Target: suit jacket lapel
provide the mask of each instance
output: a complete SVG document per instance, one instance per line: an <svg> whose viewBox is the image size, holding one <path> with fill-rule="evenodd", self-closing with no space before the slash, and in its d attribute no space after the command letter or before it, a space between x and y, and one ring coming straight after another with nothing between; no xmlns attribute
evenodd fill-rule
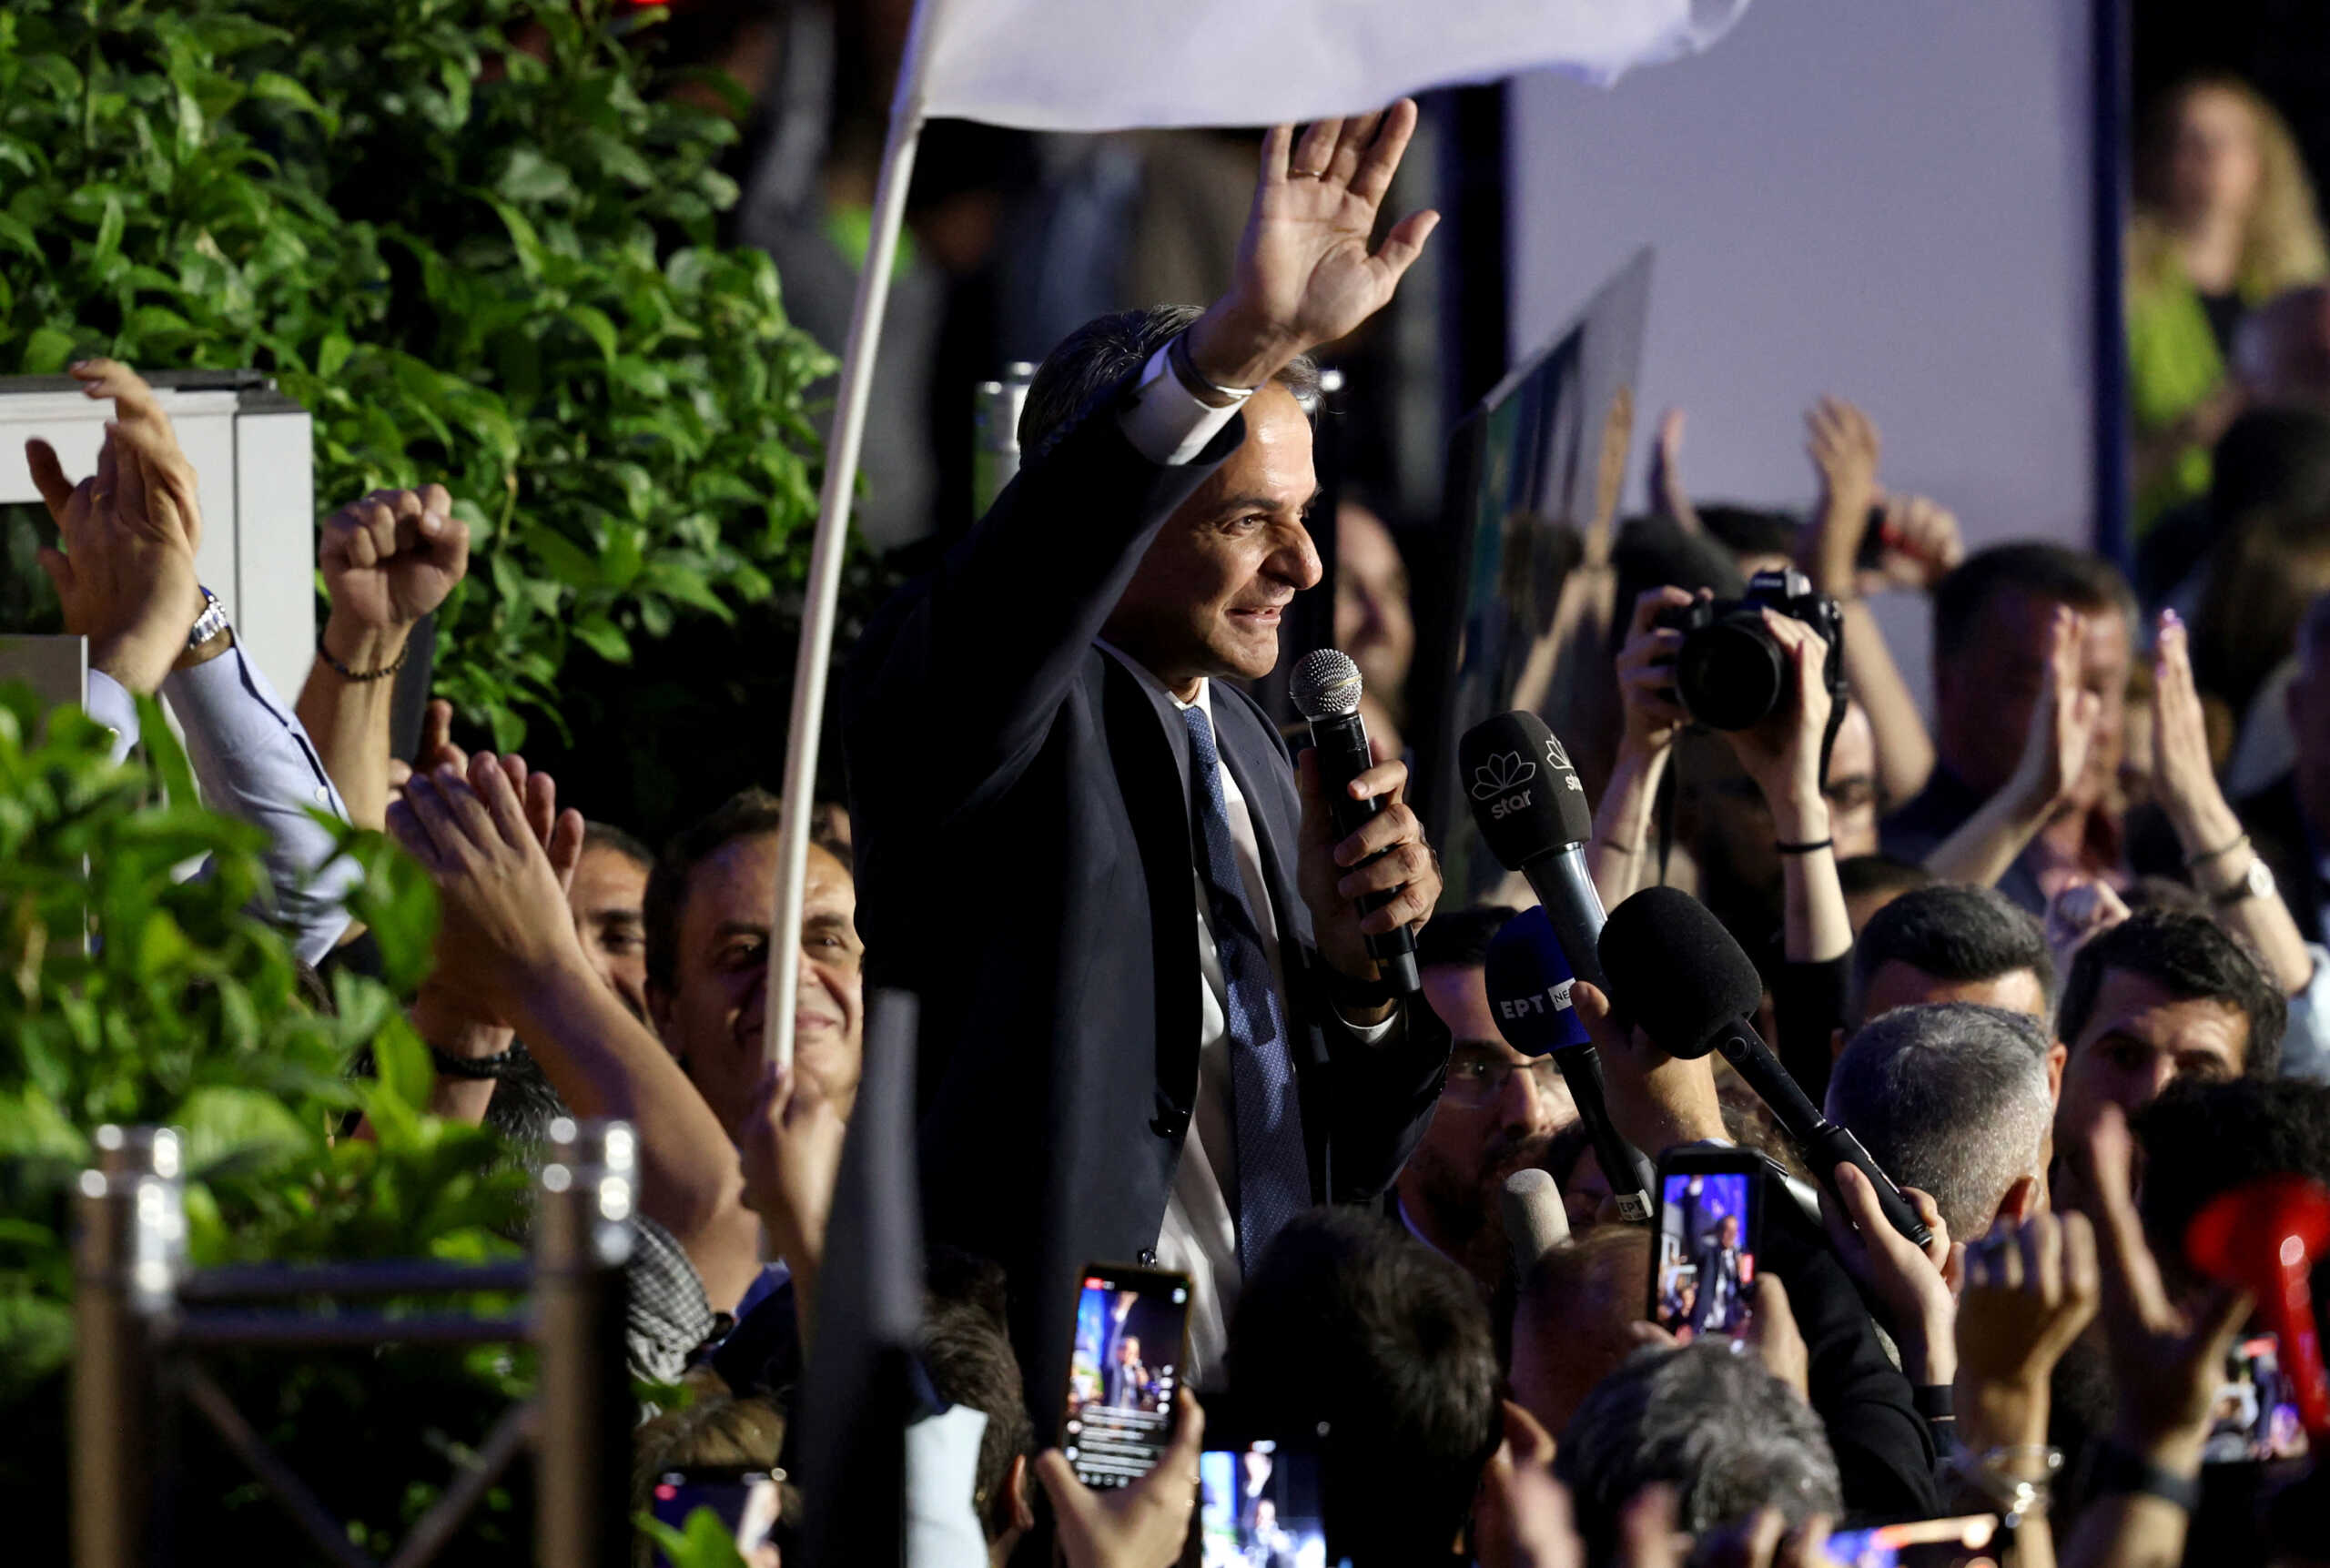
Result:
<svg viewBox="0 0 2330 1568"><path fill-rule="evenodd" d="M1265 884L1271 896L1290 994L1295 991L1305 952L1312 943L1311 916L1294 879L1294 860L1299 852L1300 802L1284 772L1284 746L1250 703L1228 687L1215 683L1212 705L1218 746L1224 764L1244 798L1255 826Z"/></svg>

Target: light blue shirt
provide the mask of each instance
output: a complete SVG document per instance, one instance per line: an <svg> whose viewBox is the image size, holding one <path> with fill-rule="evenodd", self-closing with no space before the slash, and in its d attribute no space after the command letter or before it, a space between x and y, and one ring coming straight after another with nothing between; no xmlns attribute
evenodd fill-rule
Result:
<svg viewBox="0 0 2330 1568"><path fill-rule="evenodd" d="M2330 949L2312 942L2306 946L2314 965L2313 974L2305 989L2289 998L2280 1068L2281 1076L2330 1084Z"/></svg>
<svg viewBox="0 0 2330 1568"><path fill-rule="evenodd" d="M273 891L272 918L289 936L298 957L312 966L331 952L348 925L344 898L360 876L355 863L336 855L335 831L310 814L319 810L344 824L348 810L299 720L238 645L190 669L172 671L160 689L184 733L189 762L206 804L267 832L263 858ZM137 710L132 695L109 675L92 670L89 674L86 711L115 733L115 759L126 757L140 738Z"/></svg>

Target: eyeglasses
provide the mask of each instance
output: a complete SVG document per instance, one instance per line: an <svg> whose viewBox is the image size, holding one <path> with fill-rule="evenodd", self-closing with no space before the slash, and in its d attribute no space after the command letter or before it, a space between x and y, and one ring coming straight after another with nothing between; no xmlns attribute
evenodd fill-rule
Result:
<svg viewBox="0 0 2330 1568"><path fill-rule="evenodd" d="M1536 1057L1525 1064L1488 1057L1459 1054L1449 1061L1443 1100L1461 1108L1476 1108L1494 1102L1503 1092L1510 1077L1516 1072L1529 1072L1535 1094L1545 1096L1565 1091L1558 1066L1552 1057Z"/></svg>

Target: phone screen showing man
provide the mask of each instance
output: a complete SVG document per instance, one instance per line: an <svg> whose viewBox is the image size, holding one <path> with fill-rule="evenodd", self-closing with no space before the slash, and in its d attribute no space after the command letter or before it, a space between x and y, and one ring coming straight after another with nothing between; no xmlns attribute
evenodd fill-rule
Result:
<svg viewBox="0 0 2330 1568"><path fill-rule="evenodd" d="M1686 1343L1705 1335L1742 1336L1749 1328L1755 1270L1756 1205L1759 1179L1748 1169L1717 1170L1662 1169L1659 1225L1651 1302L1651 1320Z"/></svg>
<svg viewBox="0 0 2330 1568"><path fill-rule="evenodd" d="M1139 1480L1152 1468L1170 1441L1190 1303L1188 1280L1180 1274L1092 1266L1083 1277L1076 1316L1063 1427L1065 1454L1084 1483L1098 1488L1121 1487Z"/></svg>
<svg viewBox="0 0 2330 1568"><path fill-rule="evenodd" d="M2296 1391L2284 1366L2278 1336L2269 1332L2245 1338L2232 1346L2213 1406L2210 1431L2203 1452L2204 1463L2243 1462L2303 1457L2309 1448L2296 1403Z"/></svg>
<svg viewBox="0 0 2330 1568"><path fill-rule="evenodd" d="M1259 1440L1232 1448L1207 1450L1200 1459L1201 1568L1320 1568L1328 1562L1317 1450L1289 1447L1269 1440Z"/></svg>

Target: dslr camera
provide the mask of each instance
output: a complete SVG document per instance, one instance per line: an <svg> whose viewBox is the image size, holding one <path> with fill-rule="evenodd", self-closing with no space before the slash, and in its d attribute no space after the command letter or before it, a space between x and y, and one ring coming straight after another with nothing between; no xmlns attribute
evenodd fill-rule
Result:
<svg viewBox="0 0 2330 1568"><path fill-rule="evenodd" d="M1820 633L1828 644L1823 677L1839 716L1847 693L1841 660L1844 628L1841 609L1835 599L1815 592L1808 577L1793 568L1756 572L1739 601L1701 601L1660 612L1656 623L1686 632L1675 661L1677 699L1694 722L1714 729L1737 731L1752 728L1787 705L1790 667L1782 649L1763 621L1761 612L1768 609L1803 622Z"/></svg>

